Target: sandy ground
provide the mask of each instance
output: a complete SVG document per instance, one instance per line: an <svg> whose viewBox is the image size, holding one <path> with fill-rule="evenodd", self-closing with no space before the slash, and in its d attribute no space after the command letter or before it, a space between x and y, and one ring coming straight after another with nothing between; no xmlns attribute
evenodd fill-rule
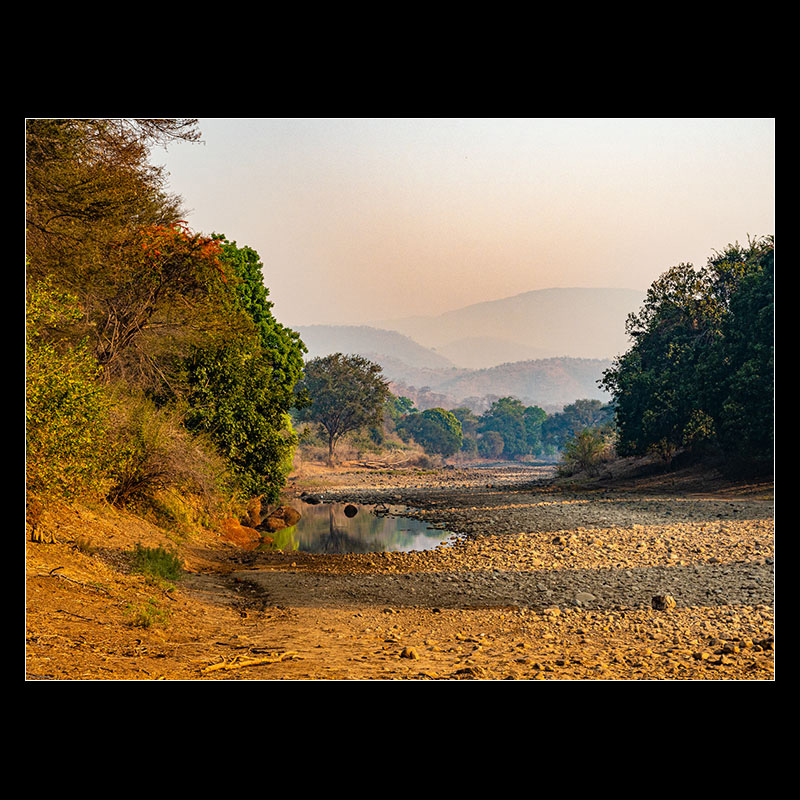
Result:
<svg viewBox="0 0 800 800"><path fill-rule="evenodd" d="M173 545L165 533L119 511L78 509L59 514L56 544L26 543L26 680L774 680L774 523L772 483L728 484L713 475L685 473L618 478L611 475L582 485L554 485L546 466L507 466L429 470L322 469L308 465L291 479L288 495L321 491L325 500L403 505L408 514L463 535L456 544L421 552L336 555L260 552L238 546L210 531L179 544L187 576L174 586L156 586L127 570L134 543ZM145 629L138 622L144 609L155 622Z"/></svg>

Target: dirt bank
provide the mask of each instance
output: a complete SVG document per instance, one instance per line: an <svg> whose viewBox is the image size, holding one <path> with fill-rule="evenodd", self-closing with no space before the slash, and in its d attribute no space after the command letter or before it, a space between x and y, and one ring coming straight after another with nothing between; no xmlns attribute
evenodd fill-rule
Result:
<svg viewBox="0 0 800 800"><path fill-rule="evenodd" d="M414 516L465 535L454 545L424 552L329 555L254 552L238 548L208 532L180 546L188 573L175 589L154 587L125 569L132 545L165 542L163 532L120 514L77 512L62 516L58 544L27 544L27 679L308 680L429 679L772 680L774 651L773 508L771 484L729 484L706 474L645 475L623 481L613 474L587 485L555 486L545 466L498 466L494 468L423 470L306 469L290 482L289 492L318 491L328 500L401 504ZM134 620L147 608L157 621L145 629Z"/></svg>

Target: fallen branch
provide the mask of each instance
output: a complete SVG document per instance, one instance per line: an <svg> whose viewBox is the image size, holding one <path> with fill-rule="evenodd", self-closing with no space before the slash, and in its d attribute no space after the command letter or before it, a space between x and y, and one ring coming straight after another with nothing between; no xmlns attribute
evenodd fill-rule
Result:
<svg viewBox="0 0 800 800"><path fill-rule="evenodd" d="M295 657L298 654L294 651L288 651L283 654L255 659L244 660L236 662L223 662L206 667L201 670L203 673L207 673L219 670L231 670L246 667L280 662L286 659Z"/></svg>
<svg viewBox="0 0 800 800"><path fill-rule="evenodd" d="M74 583L85 588L97 590L108 594L108 590L101 586L94 584L88 584L61 574L57 571L65 568L62 566L52 568L47 574L40 573L35 577L54 577Z"/></svg>

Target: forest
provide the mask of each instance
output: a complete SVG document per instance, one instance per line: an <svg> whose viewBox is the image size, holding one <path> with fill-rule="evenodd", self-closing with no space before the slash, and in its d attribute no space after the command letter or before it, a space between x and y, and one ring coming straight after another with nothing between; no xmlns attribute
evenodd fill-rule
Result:
<svg viewBox="0 0 800 800"><path fill-rule="evenodd" d="M415 446L434 458L526 459L557 455L584 467L614 455L656 454L668 461L683 452L720 455L740 467L770 468L773 448L773 239L763 238L716 253L703 270L682 264L665 273L650 289L643 309L627 320L632 346L605 374L603 383L614 401L577 400L554 415L509 396L498 399L480 416L465 408L416 410L408 398L392 396L376 364L345 354L309 360L300 335L275 319L260 254L220 233L197 233L188 228L181 199L170 194L164 172L150 163L151 148L201 138L195 119L26 119L26 490L44 502L92 497L142 509L173 525L243 506L253 496L275 503L284 487L298 447L321 443L331 464L345 438L377 451Z"/></svg>

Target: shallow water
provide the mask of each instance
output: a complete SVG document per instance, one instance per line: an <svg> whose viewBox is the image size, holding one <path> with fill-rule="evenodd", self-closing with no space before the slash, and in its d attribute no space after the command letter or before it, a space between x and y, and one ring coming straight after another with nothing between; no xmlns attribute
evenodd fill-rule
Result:
<svg viewBox="0 0 800 800"><path fill-rule="evenodd" d="M298 502L292 504L302 515L297 524L279 531L271 535L274 541L270 548L311 553L353 553L394 552L432 549L454 538L453 534L445 530L433 529L426 522L401 516L403 508L390 506L387 514L373 506L354 506L357 512L350 517L344 512L347 506L353 508L353 504L337 503L326 503L315 505Z"/></svg>

